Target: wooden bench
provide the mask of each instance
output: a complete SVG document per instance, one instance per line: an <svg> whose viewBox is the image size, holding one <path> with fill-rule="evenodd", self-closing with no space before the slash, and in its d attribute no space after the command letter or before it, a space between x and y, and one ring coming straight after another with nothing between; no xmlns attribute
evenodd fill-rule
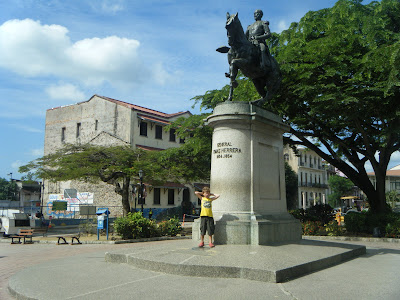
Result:
<svg viewBox="0 0 400 300"><path fill-rule="evenodd" d="M58 239L57 244L57 245L70 244L66 241L65 236L57 236ZM82 244L79 239L81 237L77 236L72 236L71 239L71 245ZM61 243L60 241L61 239ZM75 239L75 243L74 241Z"/></svg>
<svg viewBox="0 0 400 300"><path fill-rule="evenodd" d="M11 244L19 244L21 243L21 239L23 238L23 242L24 244L29 243L33 243L32 238L34 230L35 229L20 229L18 235L15 235L11 236L12 241ZM18 242L14 241L18 238Z"/></svg>

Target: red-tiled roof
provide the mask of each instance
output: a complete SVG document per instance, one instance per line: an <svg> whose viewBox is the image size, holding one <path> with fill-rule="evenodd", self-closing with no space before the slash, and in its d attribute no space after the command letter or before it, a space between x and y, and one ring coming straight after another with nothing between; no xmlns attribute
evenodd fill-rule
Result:
<svg viewBox="0 0 400 300"><path fill-rule="evenodd" d="M138 113L138 117L139 117L146 120L152 121L157 123L161 123L163 124L168 125L171 123L164 120L153 117L143 115L139 114Z"/></svg>
<svg viewBox="0 0 400 300"><path fill-rule="evenodd" d="M147 113L159 116L165 118L170 118L188 113L188 114L193 115L189 112L191 111L186 111L169 114L154 110L122 101L107 97L94 94L89 100L80 102L76 104L80 104L88 102L95 96L103 99L117 104L132 109L146 113ZM47 111L73 105L73 104L69 105L61 106L58 107L47 109Z"/></svg>
<svg viewBox="0 0 400 300"><path fill-rule="evenodd" d="M400 178L400 170L387 170L386 175L387 176L399 176ZM375 173L373 172L368 172L367 174L370 176L375 176Z"/></svg>
<svg viewBox="0 0 400 300"><path fill-rule="evenodd" d="M189 111L179 112L171 114L169 114L154 110L140 106L132 104L118 100L111 98L103 96L98 95L94 95L96 96L103 99L107 100L126 107L137 110L143 112L160 116L165 118L169 118L187 113L191 114Z"/></svg>
<svg viewBox="0 0 400 300"><path fill-rule="evenodd" d="M158 148L142 145L136 144L136 147L144 150L157 151L166 150L164 149Z"/></svg>

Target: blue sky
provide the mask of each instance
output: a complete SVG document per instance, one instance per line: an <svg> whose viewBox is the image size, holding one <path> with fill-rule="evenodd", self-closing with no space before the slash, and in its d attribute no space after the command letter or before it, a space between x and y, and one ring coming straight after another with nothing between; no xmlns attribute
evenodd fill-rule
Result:
<svg viewBox="0 0 400 300"><path fill-rule="evenodd" d="M198 107L192 109L193 102L191 98L212 89L219 89L229 82L223 75L228 69L226 56L215 51L219 46L227 44L225 26L226 12L238 13L244 27L253 22L253 11L261 8L264 12L263 20L269 20L271 31L279 32L288 28L291 22L298 21L306 12L334 6L335 0L320 0L243 1L235 0L204 1L180 0L138 1L132 0L2 0L0 4L0 166L0 177L9 179L8 173L13 172L13 178L20 179L17 167L43 155L45 115L47 109L88 100L94 93L169 113L187 110L199 114ZM400 156L396 155L396 161L400 164Z"/></svg>

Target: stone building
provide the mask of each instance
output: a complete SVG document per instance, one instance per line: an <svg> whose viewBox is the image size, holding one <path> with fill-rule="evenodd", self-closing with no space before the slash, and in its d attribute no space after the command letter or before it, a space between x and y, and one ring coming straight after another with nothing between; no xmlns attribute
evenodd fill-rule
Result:
<svg viewBox="0 0 400 300"><path fill-rule="evenodd" d="M129 145L133 148L139 148L147 150L161 150L173 147L179 147L184 141L177 138L173 129L166 132L165 127L180 117L187 117L192 114L188 111L169 114L103 96L95 95L88 100L71 105L49 109L46 114L46 122L44 151L45 155L52 153L66 144L84 144L89 143L95 145L111 146L120 145ZM105 183L91 185L78 181L61 182L53 183L44 181L44 194L45 214L62 217L71 217L79 212L79 205L88 204L100 207L109 207L113 217L122 215L121 196L115 193L113 186ZM180 184L169 183L159 187L148 186L144 207L145 216L150 207L153 211L153 216L168 208L180 206L183 202L187 204L191 202L197 205L197 201L194 197L193 185L185 186ZM67 197L69 202L69 212L54 212L48 204L56 200L65 200ZM135 207L137 199L132 193L131 207Z"/></svg>
<svg viewBox="0 0 400 300"><path fill-rule="evenodd" d="M284 159L292 168L298 176L298 208L306 208L318 203L327 203L327 191L328 189L327 172L321 158L313 151L309 149L299 147L297 148L298 154L294 154L296 153L288 146L284 148Z"/></svg>

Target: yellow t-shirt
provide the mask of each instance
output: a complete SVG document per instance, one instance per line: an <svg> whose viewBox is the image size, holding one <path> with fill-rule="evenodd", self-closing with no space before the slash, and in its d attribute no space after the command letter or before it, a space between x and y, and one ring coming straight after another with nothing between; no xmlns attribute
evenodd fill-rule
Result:
<svg viewBox="0 0 400 300"><path fill-rule="evenodd" d="M201 203L201 211L200 216L202 216L213 217L212 210L212 200L208 199L210 198L203 197Z"/></svg>

